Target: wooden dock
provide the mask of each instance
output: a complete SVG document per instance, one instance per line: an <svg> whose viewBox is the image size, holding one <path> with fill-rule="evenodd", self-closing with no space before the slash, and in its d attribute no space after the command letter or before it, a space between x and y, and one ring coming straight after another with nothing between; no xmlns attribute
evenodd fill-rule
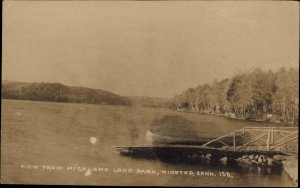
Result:
<svg viewBox="0 0 300 188"><path fill-rule="evenodd" d="M122 146L114 146L122 155L130 155L134 157L147 157L151 158L155 157L176 158L193 158L193 156L202 156L211 155L213 159L219 159L223 157L236 158L246 155L262 155L270 157L277 155L287 155L287 153L282 150L282 147L293 142L293 145L298 147L298 127L246 127L211 140L203 145L169 145L165 144L157 145L144 145Z"/></svg>

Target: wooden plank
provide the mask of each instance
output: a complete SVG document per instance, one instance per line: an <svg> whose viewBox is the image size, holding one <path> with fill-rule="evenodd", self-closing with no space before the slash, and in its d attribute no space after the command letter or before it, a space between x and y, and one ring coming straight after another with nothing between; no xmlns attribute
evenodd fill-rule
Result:
<svg viewBox="0 0 300 188"><path fill-rule="evenodd" d="M276 146L271 149L272 150L277 148L292 141L298 138L298 136L297 136L293 138L291 138L291 139Z"/></svg>
<svg viewBox="0 0 300 188"><path fill-rule="evenodd" d="M283 138L279 139L280 140L275 141L274 145L275 143L275 145L289 137L297 133L298 132L292 132L291 134L287 135Z"/></svg>
<svg viewBox="0 0 300 188"><path fill-rule="evenodd" d="M251 131L246 131L248 132L254 135L255 136L259 136L255 134ZM259 139L263 141L265 144L266 140L265 140L260 137ZM258 135L262 135L264 134L260 134ZM266 135L266 134L265 133L265 135Z"/></svg>
<svg viewBox="0 0 300 188"><path fill-rule="evenodd" d="M272 127L271 130L271 144L274 144L274 127Z"/></svg>
<svg viewBox="0 0 300 188"><path fill-rule="evenodd" d="M250 144L251 143L252 143L264 136L268 134L269 133L264 133L266 134L263 134L251 141L245 144L238 148L238 150L239 150L244 147Z"/></svg>
<svg viewBox="0 0 300 188"><path fill-rule="evenodd" d="M236 150L236 142L235 137L236 139L236 133L234 131L233 136L233 146L235 152Z"/></svg>
<svg viewBox="0 0 300 188"><path fill-rule="evenodd" d="M189 146L185 147L186 146L180 145L174 145L172 146L149 146L145 147L133 146L127 146L125 147L121 146L117 146L120 148L124 148L124 150L119 150L120 153L126 153L133 154L134 152L143 153L144 150L146 154L147 152L151 151L155 153L164 152L168 152L164 154L168 155L169 150L165 151L163 150L166 149L175 149L174 151L175 152L181 152L179 151L184 147L185 151L189 151L187 150L192 149L190 152L204 153L203 154L207 153L219 155L235 155L254 154L258 154L271 155L280 154L285 155L281 152L279 151L275 151L255 150L246 150L240 151L228 150L217 148L202 147L202 148L191 146L192 147ZM178 150L176 150L176 149L180 149ZM194 150L194 149L196 149L198 150Z"/></svg>
<svg viewBox="0 0 300 188"><path fill-rule="evenodd" d="M267 144L267 148L269 152L270 149L270 139L271 133L271 129L269 129L268 133Z"/></svg>
<svg viewBox="0 0 300 188"><path fill-rule="evenodd" d="M284 129L298 129L298 127L244 127L245 131L247 129L261 129L259 130L263 129L267 129L272 128L280 130L281 128L281 130Z"/></svg>
<svg viewBox="0 0 300 188"><path fill-rule="evenodd" d="M202 146L206 146L216 141L226 137L232 136L233 133L230 133L225 135L212 140L202 145Z"/></svg>
<svg viewBox="0 0 300 188"><path fill-rule="evenodd" d="M230 146L229 145L225 143L220 140L217 140L217 141L226 146Z"/></svg>

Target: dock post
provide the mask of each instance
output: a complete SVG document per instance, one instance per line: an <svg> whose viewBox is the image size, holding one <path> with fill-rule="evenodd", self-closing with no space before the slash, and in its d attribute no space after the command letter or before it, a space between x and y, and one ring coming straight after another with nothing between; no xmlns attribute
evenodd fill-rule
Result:
<svg viewBox="0 0 300 188"><path fill-rule="evenodd" d="M233 146L235 152L236 150L236 139L235 141L236 132L234 130L233 135Z"/></svg>
<svg viewBox="0 0 300 188"><path fill-rule="evenodd" d="M271 134L271 139L272 137L271 141L271 144L274 144L274 127L270 128L272 129Z"/></svg>
<svg viewBox="0 0 300 188"><path fill-rule="evenodd" d="M269 128L268 132L267 145L267 150L270 151L270 139L271 133L271 129Z"/></svg>

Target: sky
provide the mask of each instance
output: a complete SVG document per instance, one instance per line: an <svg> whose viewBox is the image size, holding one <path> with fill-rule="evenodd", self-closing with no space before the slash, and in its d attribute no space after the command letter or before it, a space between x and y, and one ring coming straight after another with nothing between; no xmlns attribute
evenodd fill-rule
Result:
<svg viewBox="0 0 300 188"><path fill-rule="evenodd" d="M276 70L283 66L299 68L299 3L291 1L243 1L172 1L117 1L111 2L95 1L3 1L3 35L2 80L37 82L56 82L71 86L80 86L107 90L123 96L140 96L171 97L191 87L195 87L201 84L232 77L240 71L246 71L256 68Z"/></svg>

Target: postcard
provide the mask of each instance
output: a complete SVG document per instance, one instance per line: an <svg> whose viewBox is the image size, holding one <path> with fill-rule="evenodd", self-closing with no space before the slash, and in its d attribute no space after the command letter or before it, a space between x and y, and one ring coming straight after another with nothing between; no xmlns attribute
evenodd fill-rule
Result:
<svg viewBox="0 0 300 188"><path fill-rule="evenodd" d="M146 186L259 187L298 187L299 73L299 3L295 1L102 1L3 0L3 20L1 114L1 183L5 184Z"/></svg>

